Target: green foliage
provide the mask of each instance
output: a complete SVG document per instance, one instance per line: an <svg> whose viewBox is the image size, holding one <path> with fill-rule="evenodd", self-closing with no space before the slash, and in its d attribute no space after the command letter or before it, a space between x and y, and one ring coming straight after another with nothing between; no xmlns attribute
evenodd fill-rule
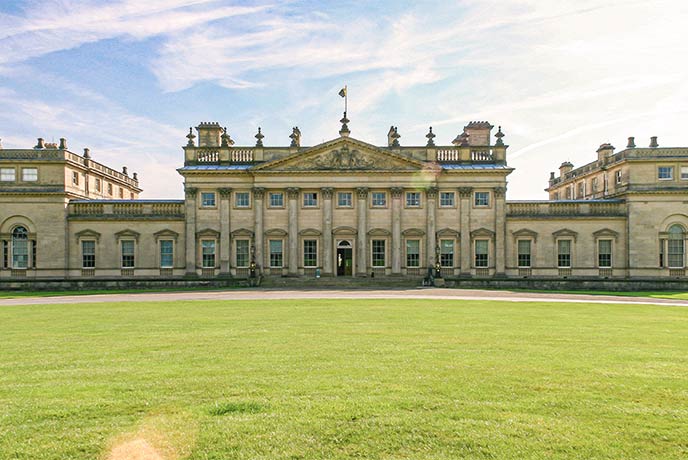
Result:
<svg viewBox="0 0 688 460"><path fill-rule="evenodd" d="M688 314L686 309L636 305L563 304L403 299L399 300L196 301L2 307L0 313L0 459L107 459L110 451L153 448L165 459L438 459L481 458L557 459L684 458L688 457Z"/></svg>

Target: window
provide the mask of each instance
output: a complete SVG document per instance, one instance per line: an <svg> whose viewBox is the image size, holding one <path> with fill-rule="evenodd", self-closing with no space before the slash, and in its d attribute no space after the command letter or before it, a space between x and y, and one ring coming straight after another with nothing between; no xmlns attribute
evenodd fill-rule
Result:
<svg viewBox="0 0 688 460"><path fill-rule="evenodd" d="M122 199L124 198L124 191L122 187L119 187L119 198Z"/></svg>
<svg viewBox="0 0 688 460"><path fill-rule="evenodd" d="M135 268L135 240L121 240L121 264L122 268Z"/></svg>
<svg viewBox="0 0 688 460"><path fill-rule="evenodd" d="M79 184L79 173L75 171L73 172L72 173L72 184L78 186Z"/></svg>
<svg viewBox="0 0 688 460"><path fill-rule="evenodd" d="M454 240L448 239L441 239L440 242L440 263L441 267L454 267Z"/></svg>
<svg viewBox="0 0 688 460"><path fill-rule="evenodd" d="M680 170L681 172L681 180L688 180L688 166L681 166Z"/></svg>
<svg viewBox="0 0 688 460"><path fill-rule="evenodd" d="M337 202L339 207L352 207L352 193L350 192L338 192L337 197L338 195L338 200Z"/></svg>
<svg viewBox="0 0 688 460"><path fill-rule="evenodd" d="M411 268L420 266L420 240L406 240L406 266Z"/></svg>
<svg viewBox="0 0 688 460"><path fill-rule="evenodd" d="M133 201L134 197L134 193L132 192L130 192L130 199L132 199Z"/></svg>
<svg viewBox="0 0 688 460"><path fill-rule="evenodd" d="M409 207L420 207L420 192L406 192L406 206Z"/></svg>
<svg viewBox="0 0 688 460"><path fill-rule="evenodd" d="M235 244L236 246L236 267L249 267L249 240L236 240Z"/></svg>
<svg viewBox="0 0 688 460"><path fill-rule="evenodd" d="M317 192L304 192L303 195L303 206L306 207L317 207L318 204L317 199Z"/></svg>
<svg viewBox="0 0 688 460"><path fill-rule="evenodd" d="M269 195L269 206L271 207L280 208L284 207L284 196L282 192L271 192Z"/></svg>
<svg viewBox="0 0 688 460"><path fill-rule="evenodd" d="M571 240L557 240L558 258L558 267L565 268L571 268Z"/></svg>
<svg viewBox="0 0 688 460"><path fill-rule="evenodd" d="M215 268L215 248L216 244L215 240L201 240L202 252L202 268Z"/></svg>
<svg viewBox="0 0 688 460"><path fill-rule="evenodd" d="M3 257L2 268L8 268L9 264L9 245L7 240L3 240L2 243L2 255Z"/></svg>
<svg viewBox="0 0 688 460"><path fill-rule="evenodd" d="M489 192L475 192L474 197L474 205L477 207L485 207L489 206Z"/></svg>
<svg viewBox="0 0 688 460"><path fill-rule="evenodd" d="M455 196L454 192L441 192L440 195L440 206L443 207L453 207L455 202Z"/></svg>
<svg viewBox="0 0 688 460"><path fill-rule="evenodd" d="M11 181L15 181L15 169L13 168L0 168L0 181L7 182Z"/></svg>
<svg viewBox="0 0 688 460"><path fill-rule="evenodd" d="M596 193L598 188L598 178L596 177L592 179L591 184L591 189L593 193Z"/></svg>
<svg viewBox="0 0 688 460"><path fill-rule="evenodd" d="M216 205L216 197L214 192L205 192L201 193L201 206L204 207L215 207Z"/></svg>
<svg viewBox="0 0 688 460"><path fill-rule="evenodd" d="M372 267L385 267L385 246L386 240L372 240Z"/></svg>
<svg viewBox="0 0 688 460"><path fill-rule="evenodd" d="M91 240L82 241L82 268L88 269L91 268L95 268L95 241Z"/></svg>
<svg viewBox="0 0 688 460"><path fill-rule="evenodd" d="M580 182L578 185L578 198L584 198L585 196L585 184L584 182Z"/></svg>
<svg viewBox="0 0 688 460"><path fill-rule="evenodd" d="M517 261L519 268L527 268L531 267L531 240L518 240L517 243L518 250Z"/></svg>
<svg viewBox="0 0 688 460"><path fill-rule="evenodd" d="M95 189L97 192L101 192L101 180L98 178L96 178L95 181Z"/></svg>
<svg viewBox="0 0 688 460"><path fill-rule="evenodd" d="M269 240L269 260L271 268L279 268L283 267L283 240Z"/></svg>
<svg viewBox="0 0 688 460"><path fill-rule="evenodd" d="M615 183L617 184L621 184L622 182L622 172L623 171L619 170L615 172Z"/></svg>
<svg viewBox="0 0 688 460"><path fill-rule="evenodd" d="M108 183L107 186L107 192L110 197L113 193L113 188L112 184Z"/></svg>
<svg viewBox="0 0 688 460"><path fill-rule="evenodd" d="M317 267L317 240L303 240L303 257L304 255L303 263L304 267Z"/></svg>
<svg viewBox="0 0 688 460"><path fill-rule="evenodd" d="M569 200L570 198L571 200L571 195L572 195L571 191L571 187L567 186L565 189L565 199Z"/></svg>
<svg viewBox="0 0 688 460"><path fill-rule="evenodd" d="M171 268L174 266L173 253L173 246L174 248L173 240L160 240L160 268Z"/></svg>
<svg viewBox="0 0 688 460"><path fill-rule="evenodd" d="M661 180L673 180L673 167L669 166L661 166L659 167L658 168L658 179Z"/></svg>
<svg viewBox="0 0 688 460"><path fill-rule="evenodd" d="M385 207L386 205L386 193L384 192L373 192L372 195L372 206L375 207Z"/></svg>
<svg viewBox="0 0 688 460"><path fill-rule="evenodd" d="M26 228L22 226L17 226L12 233L12 268L19 269L25 269L29 267L29 249L28 232Z"/></svg>
<svg viewBox="0 0 688 460"><path fill-rule="evenodd" d="M235 193L235 206L238 208L247 208L251 205L250 204L249 192L239 192Z"/></svg>
<svg viewBox="0 0 688 460"><path fill-rule="evenodd" d="M601 268L612 268L612 240L598 240L598 266Z"/></svg>
<svg viewBox="0 0 688 460"><path fill-rule="evenodd" d="M667 244L668 264L669 268L684 268L684 249L685 233L683 227L677 224L673 224L668 231L668 240Z"/></svg>
<svg viewBox="0 0 688 460"><path fill-rule="evenodd" d="M26 182L33 182L38 180L38 172L37 168L23 168L22 171L22 180Z"/></svg>
<svg viewBox="0 0 688 460"><path fill-rule="evenodd" d="M489 245L489 240L475 240L475 268L484 268L488 267L489 263L488 253Z"/></svg>

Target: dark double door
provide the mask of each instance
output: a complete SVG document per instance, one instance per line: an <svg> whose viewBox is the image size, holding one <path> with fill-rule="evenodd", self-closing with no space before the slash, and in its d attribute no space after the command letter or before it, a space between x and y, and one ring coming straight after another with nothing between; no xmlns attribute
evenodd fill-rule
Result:
<svg viewBox="0 0 688 460"><path fill-rule="evenodd" d="M353 272L352 255L352 248L337 248L337 276L352 276Z"/></svg>

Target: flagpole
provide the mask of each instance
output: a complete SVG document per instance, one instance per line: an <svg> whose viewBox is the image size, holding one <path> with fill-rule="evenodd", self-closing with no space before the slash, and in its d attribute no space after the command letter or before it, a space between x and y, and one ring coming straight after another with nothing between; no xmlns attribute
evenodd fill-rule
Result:
<svg viewBox="0 0 688 460"><path fill-rule="evenodd" d="M346 84L345 87L345 116L348 110L348 89Z"/></svg>

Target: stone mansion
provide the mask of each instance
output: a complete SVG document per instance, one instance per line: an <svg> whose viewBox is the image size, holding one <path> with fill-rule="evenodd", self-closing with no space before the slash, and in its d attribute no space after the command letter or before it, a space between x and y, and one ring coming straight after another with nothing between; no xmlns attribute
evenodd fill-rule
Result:
<svg viewBox="0 0 688 460"><path fill-rule="evenodd" d="M338 138L310 147L302 147L299 128L293 128L290 145L282 147L265 146L260 128L253 146L237 147L219 123L202 123L188 133L183 166L177 170L184 180L184 200L139 200L139 179L125 169L118 172L93 160L87 148L82 155L69 150L65 140L50 145L40 139L32 149L0 149L0 282L16 279L200 279L247 277L251 267L265 277L421 277L438 264L444 278L469 279L519 278L548 279L672 279L685 277L688 218L688 148L663 148L652 138L648 147L636 147L633 137L619 153L610 144L602 144L591 162L577 168L567 162L549 180L549 201L506 201L507 176L514 170L507 165L507 147L501 127L495 132L489 122L469 122L450 145L436 145L431 127L422 146L401 146L396 126L389 129L387 146L375 146L351 137L345 114Z"/></svg>

